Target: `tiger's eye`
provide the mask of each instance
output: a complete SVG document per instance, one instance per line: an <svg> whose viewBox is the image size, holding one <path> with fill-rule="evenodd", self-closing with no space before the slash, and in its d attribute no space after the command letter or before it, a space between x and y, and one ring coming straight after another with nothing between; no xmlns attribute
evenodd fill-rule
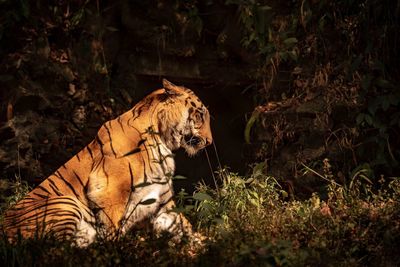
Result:
<svg viewBox="0 0 400 267"><path fill-rule="evenodd" d="M202 117L200 113L196 113L195 115L195 119L197 122L201 122L202 121Z"/></svg>

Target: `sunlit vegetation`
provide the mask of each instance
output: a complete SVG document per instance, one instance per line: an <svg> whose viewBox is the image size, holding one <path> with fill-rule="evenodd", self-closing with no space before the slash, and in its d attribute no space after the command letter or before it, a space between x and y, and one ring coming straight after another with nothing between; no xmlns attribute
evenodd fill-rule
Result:
<svg viewBox="0 0 400 267"><path fill-rule="evenodd" d="M135 266L139 265L152 266L158 265L167 266L244 266L249 264L253 266L397 266L400 262L396 256L400 250L400 206L398 202L400 195L400 185L397 179L388 181L382 180L375 188L359 179L354 180L351 187L339 185L332 181L326 181L326 196L315 193L308 199L301 201L293 199L281 187L274 178L262 174L260 166L256 165L251 175L245 178L223 170L216 176L220 185L217 190L200 184L192 197L180 191L177 198L180 204L177 209L187 214L194 223L195 227L206 238L202 247L192 247L185 238L180 244L171 243L168 236L160 238L146 232L135 232L116 241L99 241L84 249L76 248L72 243L56 241L50 237L37 240L21 240L14 246L3 239L0 243L0 259L9 266L46 265L60 264L67 266L78 264L82 266L116 265Z"/></svg>

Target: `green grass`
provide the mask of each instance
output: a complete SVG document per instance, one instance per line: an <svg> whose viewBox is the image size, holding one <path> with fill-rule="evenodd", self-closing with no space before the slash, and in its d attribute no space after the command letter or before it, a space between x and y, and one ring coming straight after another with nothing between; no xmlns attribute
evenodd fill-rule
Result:
<svg viewBox="0 0 400 267"><path fill-rule="evenodd" d="M326 185L326 197L323 199L315 193L307 200L297 200L286 193L272 177L266 176L256 169L249 177L243 177L224 171L219 172L220 188L216 190L200 184L192 197L183 192L177 193L178 209L184 212L194 224L195 229L208 238L204 243L204 248L195 250L185 240L180 244L172 244L167 237L157 238L150 233L140 232L133 233L117 241L99 241L84 249L77 248L68 242L55 241L50 238L38 240L21 240L17 245L11 245L5 240L0 240L0 261L7 266L196 266L399 266L400 241L400 180L381 181L379 186L374 187L361 179L352 181L351 188L331 182Z"/></svg>

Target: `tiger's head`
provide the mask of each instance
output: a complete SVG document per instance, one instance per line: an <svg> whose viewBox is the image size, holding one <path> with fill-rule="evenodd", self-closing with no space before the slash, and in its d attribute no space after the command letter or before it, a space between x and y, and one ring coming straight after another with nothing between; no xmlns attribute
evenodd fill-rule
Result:
<svg viewBox="0 0 400 267"><path fill-rule="evenodd" d="M207 109L196 95L189 89L182 86L177 86L163 78L163 88L154 92L159 100L157 111L158 127L161 138L170 150L175 150L181 147L186 151L189 156L195 155L200 150L212 143L212 136L210 124L210 115Z"/></svg>

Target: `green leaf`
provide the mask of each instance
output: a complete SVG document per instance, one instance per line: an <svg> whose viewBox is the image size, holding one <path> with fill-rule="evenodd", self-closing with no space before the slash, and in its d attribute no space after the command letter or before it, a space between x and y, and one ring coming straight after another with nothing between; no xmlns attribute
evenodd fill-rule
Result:
<svg viewBox="0 0 400 267"><path fill-rule="evenodd" d="M326 14L324 15L319 19L318 26L319 31L323 31L325 27L326 23Z"/></svg>
<svg viewBox="0 0 400 267"><path fill-rule="evenodd" d="M205 193L199 192L198 192L194 194L193 197L196 200L202 201L207 200L212 200L212 197L209 195Z"/></svg>
<svg viewBox="0 0 400 267"><path fill-rule="evenodd" d="M252 198L249 200L251 204L252 204L256 207L259 207L259 202L256 202L258 201L254 198Z"/></svg>
<svg viewBox="0 0 400 267"><path fill-rule="evenodd" d="M184 206L185 210L186 211L190 211L194 209L196 207L193 205L186 205Z"/></svg>
<svg viewBox="0 0 400 267"><path fill-rule="evenodd" d="M180 175L176 175L171 179L176 180L186 180L187 178L187 177Z"/></svg>
<svg viewBox="0 0 400 267"><path fill-rule="evenodd" d="M288 52L288 54L293 61L297 61L298 59L298 55L296 51L295 50L291 50L293 51Z"/></svg>
<svg viewBox="0 0 400 267"><path fill-rule="evenodd" d="M283 41L284 43L284 44L288 45L292 45L298 42L297 38L293 37L289 38L288 38Z"/></svg>
<svg viewBox="0 0 400 267"><path fill-rule="evenodd" d="M265 6L260 6L259 9L265 11L273 10L271 9L273 8L267 5L263 5Z"/></svg>
<svg viewBox="0 0 400 267"><path fill-rule="evenodd" d="M204 215L210 215L206 212L210 212L212 209L212 204L211 206L210 202L206 202L202 201L200 207L201 205L201 211L202 211Z"/></svg>
<svg viewBox="0 0 400 267"><path fill-rule="evenodd" d="M370 115L366 114L365 116L365 120L368 124L372 126L373 124L373 119Z"/></svg>
<svg viewBox="0 0 400 267"><path fill-rule="evenodd" d="M376 98L375 98L369 103L368 104L368 110L370 114L374 116L377 110L381 103L380 99Z"/></svg>
<svg viewBox="0 0 400 267"><path fill-rule="evenodd" d="M356 117L356 122L359 126L364 120L365 114L361 113Z"/></svg>
<svg viewBox="0 0 400 267"><path fill-rule="evenodd" d="M391 88L394 86L387 80L382 78L378 78L377 80L376 78L375 84L380 87L383 88Z"/></svg>
<svg viewBox="0 0 400 267"><path fill-rule="evenodd" d="M84 15L85 11L85 10L86 9L82 8L76 12L72 17L70 21L71 25L73 26L77 26L81 21Z"/></svg>
<svg viewBox="0 0 400 267"><path fill-rule="evenodd" d="M253 182L254 180L254 178L250 178L246 180L245 183L245 184L249 184Z"/></svg>
<svg viewBox="0 0 400 267"><path fill-rule="evenodd" d="M256 111L254 111L252 115L248 121L245 128L244 134L245 142L248 144L250 144L250 140L251 130L254 124L257 120L260 114L260 112Z"/></svg>
<svg viewBox="0 0 400 267"><path fill-rule="evenodd" d="M284 190L280 190L280 192L283 198L287 198L289 196L287 192Z"/></svg>
<svg viewBox="0 0 400 267"><path fill-rule="evenodd" d="M263 175L264 171L265 167L266 169L266 164L265 162L262 162L255 164L253 168L253 177L256 177L260 175Z"/></svg>
<svg viewBox="0 0 400 267"><path fill-rule="evenodd" d="M278 54L280 58L284 61L286 61L288 58L288 52L284 51L285 52L279 52Z"/></svg>
<svg viewBox="0 0 400 267"><path fill-rule="evenodd" d="M171 211L178 213L184 213L186 211L185 207L175 207L170 210Z"/></svg>

